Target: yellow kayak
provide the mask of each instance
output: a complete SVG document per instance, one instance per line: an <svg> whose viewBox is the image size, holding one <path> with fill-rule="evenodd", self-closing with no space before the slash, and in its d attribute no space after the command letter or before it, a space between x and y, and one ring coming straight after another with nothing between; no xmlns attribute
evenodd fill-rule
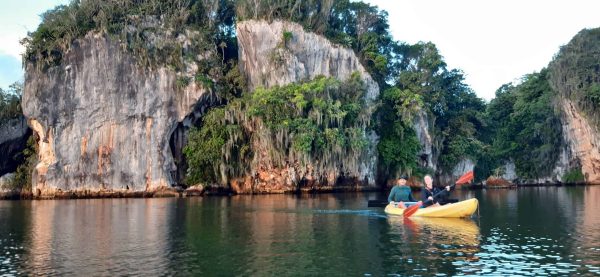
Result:
<svg viewBox="0 0 600 277"><path fill-rule="evenodd" d="M478 200L474 198L466 200L459 202L436 207L421 208L416 211L411 217L450 217L454 218L469 217L477 210L478 206ZM388 214L395 215L403 215L404 209L395 207L392 205L387 205L384 211Z"/></svg>

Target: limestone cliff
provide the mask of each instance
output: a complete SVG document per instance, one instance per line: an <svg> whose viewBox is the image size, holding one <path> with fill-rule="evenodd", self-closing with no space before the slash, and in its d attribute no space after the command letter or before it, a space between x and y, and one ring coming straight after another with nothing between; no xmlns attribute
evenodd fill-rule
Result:
<svg viewBox="0 0 600 277"><path fill-rule="evenodd" d="M437 157L434 157L433 153L434 147L434 141L432 136L430 127L429 118L426 112L422 111L415 116L413 127L416 133L418 139L421 146L421 150L419 154L419 165L425 168L429 168L435 171L437 168Z"/></svg>
<svg viewBox="0 0 600 277"><path fill-rule="evenodd" d="M39 197L53 196L65 191L82 193L95 192L118 193L151 192L167 187L175 182L171 174L176 170L168 140L178 123L191 113L198 101L209 92L192 81L184 87L176 85L178 76L174 71L165 67L150 68L137 65L133 56L122 48L120 43L103 35L91 33L84 38L75 40L63 57L61 64L42 71L31 64L26 65L25 87L23 99L23 110L30 126L39 137L39 162L33 174L33 192ZM185 74L193 76L193 70Z"/></svg>
<svg viewBox="0 0 600 277"><path fill-rule="evenodd" d="M557 92L556 105L562 114L563 138L568 149L564 155L569 164L569 168L580 167L585 181L589 183L600 183L600 126L599 122L600 82L600 28L586 29L579 32L567 45L563 46L549 66L551 73L550 83L553 89Z"/></svg>
<svg viewBox="0 0 600 277"><path fill-rule="evenodd" d="M560 102L561 109L564 115L563 122L563 130L564 138L570 150L570 157L576 158L581 167L581 170L585 178L585 181L589 183L600 184L600 134L581 113L570 100L562 98Z"/></svg>
<svg viewBox="0 0 600 277"><path fill-rule="evenodd" d="M237 23L237 36L239 48L239 61L240 69L247 78L249 92L258 87L268 88L311 79L321 75L342 80L348 79L354 72L358 72L366 87L366 97L368 113L372 114L375 109L375 101L379 94L379 88L377 84L366 71L352 50L333 44L324 37L304 31L303 27L295 23L278 21L271 22L250 20ZM288 161L286 168L276 168L268 157L270 143L264 140L252 142L255 154L251 176L233 182L232 186L235 191L244 192L284 191L295 190L298 183L304 181L317 186L332 186L338 182L340 177L347 179L354 179L354 183L374 186L377 157L376 147L378 138L375 133L364 128L364 136L369 140L365 152L355 158L350 158L337 166L324 168L316 162L301 164L296 161ZM287 40L284 35L289 35Z"/></svg>

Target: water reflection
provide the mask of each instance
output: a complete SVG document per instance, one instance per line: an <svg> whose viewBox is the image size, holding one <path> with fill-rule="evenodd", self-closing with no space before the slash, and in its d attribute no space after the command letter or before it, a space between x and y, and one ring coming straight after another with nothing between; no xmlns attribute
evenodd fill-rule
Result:
<svg viewBox="0 0 600 277"><path fill-rule="evenodd" d="M168 232L168 226L164 223L169 214L167 207L168 201L157 199L107 199L101 200L39 201L32 201L28 211L31 219L29 226L23 226L26 236L23 242L25 253L21 260L14 263L21 266L19 272L27 274L60 275L75 275L122 274L126 273L139 274L149 274L159 272L166 272L168 264L165 256L167 244L165 238Z"/></svg>
<svg viewBox="0 0 600 277"><path fill-rule="evenodd" d="M496 274L504 275L549 274L600 274L600 187L538 188L513 190L457 191L455 197L462 199L477 197L480 201L481 217L474 219L403 218L385 215L381 209L366 207L368 199L381 198L382 195L366 194L272 195L177 199L109 199L54 201L0 201L0 275L175 275L371 275Z"/></svg>

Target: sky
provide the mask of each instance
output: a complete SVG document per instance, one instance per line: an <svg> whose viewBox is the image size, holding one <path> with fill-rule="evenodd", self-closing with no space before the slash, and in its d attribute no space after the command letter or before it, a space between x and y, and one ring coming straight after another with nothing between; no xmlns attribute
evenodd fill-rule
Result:
<svg viewBox="0 0 600 277"><path fill-rule="evenodd" d="M502 84L519 81L521 76L538 71L547 66L562 45L567 44L573 36L583 29L600 27L600 1L582 0L557 1L553 0L504 0L500 1L468 0L408 0L404 1L394 0L368 0L368 2L388 11L390 29L394 38L411 44L421 41L429 41L434 42L450 68L462 69L466 76L466 82L479 97L489 100L495 96L495 92Z"/></svg>
<svg viewBox="0 0 600 277"><path fill-rule="evenodd" d="M540 70L547 65L558 51L560 46L565 44L582 29L600 27L600 1L588 0L572 0L568 1L548 0L504 0L500 1L464 0L365 0L389 12L390 29L395 40L411 43L422 41L430 41L436 44L449 67L463 70L466 76L466 83L481 97L487 100L493 99L496 89L503 84L520 80L520 76ZM0 0L0 88L6 88L9 84L22 79L21 58L24 48L19 44L19 40L26 36L28 31L34 31L41 20L39 15L48 9L60 4L66 4L70 0Z"/></svg>
<svg viewBox="0 0 600 277"><path fill-rule="evenodd" d="M19 41L28 35L26 34L35 30L41 21L39 16L45 11L60 4L65 4L71 2L68 0L0 0L0 88L7 88L10 84L23 79L23 73L21 64L21 54L25 51Z"/></svg>

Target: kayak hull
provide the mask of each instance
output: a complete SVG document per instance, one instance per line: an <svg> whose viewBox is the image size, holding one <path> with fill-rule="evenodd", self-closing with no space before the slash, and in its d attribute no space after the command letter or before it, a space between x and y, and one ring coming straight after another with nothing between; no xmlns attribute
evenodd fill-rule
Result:
<svg viewBox="0 0 600 277"><path fill-rule="evenodd" d="M456 218L469 217L474 214L478 207L478 200L475 198L470 199L451 204L448 204L437 207L420 208L410 217L428 217L451 218ZM404 209L395 207L392 205L387 205L385 209L385 213L392 215L403 215Z"/></svg>

